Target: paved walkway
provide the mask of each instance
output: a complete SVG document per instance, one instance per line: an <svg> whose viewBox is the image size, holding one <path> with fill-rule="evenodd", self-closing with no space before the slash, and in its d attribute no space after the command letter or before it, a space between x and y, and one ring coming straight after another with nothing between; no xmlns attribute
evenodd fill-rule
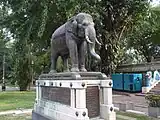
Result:
<svg viewBox="0 0 160 120"><path fill-rule="evenodd" d="M19 91L19 87L14 87L6 86L6 91ZM35 90L36 88L35 87L31 87L31 90ZM2 90L2 86L0 84L0 93Z"/></svg>
<svg viewBox="0 0 160 120"><path fill-rule="evenodd" d="M18 91L20 89L17 87L10 87L6 86L6 91ZM2 91L2 86L0 86L0 91Z"/></svg>
<svg viewBox="0 0 160 120"><path fill-rule="evenodd" d="M113 103L115 107L119 107L119 104L117 103L126 103L130 102L134 103L135 107L135 109L134 110L146 113L147 115L148 111L148 106L147 101L146 101L144 96L137 96L134 94L130 94L129 96L123 95L113 95Z"/></svg>

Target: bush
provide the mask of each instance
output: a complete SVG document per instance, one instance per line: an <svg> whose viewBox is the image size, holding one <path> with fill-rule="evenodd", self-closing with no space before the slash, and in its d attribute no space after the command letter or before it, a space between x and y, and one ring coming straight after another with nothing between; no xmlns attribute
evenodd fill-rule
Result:
<svg viewBox="0 0 160 120"><path fill-rule="evenodd" d="M148 95L144 98L148 101L150 107L160 107L160 95Z"/></svg>

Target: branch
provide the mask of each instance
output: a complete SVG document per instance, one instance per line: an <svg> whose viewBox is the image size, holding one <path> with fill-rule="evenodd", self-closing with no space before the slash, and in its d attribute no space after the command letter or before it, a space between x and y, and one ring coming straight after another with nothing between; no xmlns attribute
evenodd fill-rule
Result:
<svg viewBox="0 0 160 120"><path fill-rule="evenodd" d="M118 40L119 42L121 38L124 31L125 31L126 26L127 22L123 27L119 35Z"/></svg>
<svg viewBox="0 0 160 120"><path fill-rule="evenodd" d="M114 33L117 39L120 37L118 36L116 30L114 28Z"/></svg>
<svg viewBox="0 0 160 120"><path fill-rule="evenodd" d="M125 30L128 23L128 21L127 23L128 19L132 16L128 16L124 21L126 21L124 24L122 29L118 37L118 42L120 40Z"/></svg>

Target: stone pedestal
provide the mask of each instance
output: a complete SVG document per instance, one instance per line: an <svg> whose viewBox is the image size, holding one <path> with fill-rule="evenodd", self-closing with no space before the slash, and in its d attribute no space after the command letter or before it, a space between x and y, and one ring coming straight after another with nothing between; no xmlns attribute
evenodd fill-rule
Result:
<svg viewBox="0 0 160 120"><path fill-rule="evenodd" d="M99 117L105 120L116 120L116 118L112 102L112 80L103 74L99 72L68 72L66 73L42 74L39 78L40 79L36 81L36 98L34 108L32 114L32 120L90 120L88 119L100 116Z"/></svg>

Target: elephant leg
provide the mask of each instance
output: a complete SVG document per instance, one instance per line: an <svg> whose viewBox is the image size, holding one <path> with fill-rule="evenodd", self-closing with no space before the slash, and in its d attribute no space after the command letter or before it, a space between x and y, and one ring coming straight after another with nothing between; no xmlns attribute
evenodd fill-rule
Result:
<svg viewBox="0 0 160 120"><path fill-rule="evenodd" d="M56 71L56 65L58 56L55 52L54 54L54 50L52 54L51 52L51 69L50 73L55 73Z"/></svg>
<svg viewBox="0 0 160 120"><path fill-rule="evenodd" d="M61 58L63 59L64 69L65 72L69 72L68 61L68 57L64 56Z"/></svg>
<svg viewBox="0 0 160 120"><path fill-rule="evenodd" d="M85 69L85 56L87 51L86 47L87 49L87 44L85 40L79 47L79 52L78 56L79 60L79 67L80 71L84 72L88 71Z"/></svg>
<svg viewBox="0 0 160 120"><path fill-rule="evenodd" d="M73 72L78 72L79 71L78 66L78 54L77 50L78 52L77 47L77 43L72 39L67 40L69 41L68 48L69 48L69 52L71 60L72 65L71 70Z"/></svg>

